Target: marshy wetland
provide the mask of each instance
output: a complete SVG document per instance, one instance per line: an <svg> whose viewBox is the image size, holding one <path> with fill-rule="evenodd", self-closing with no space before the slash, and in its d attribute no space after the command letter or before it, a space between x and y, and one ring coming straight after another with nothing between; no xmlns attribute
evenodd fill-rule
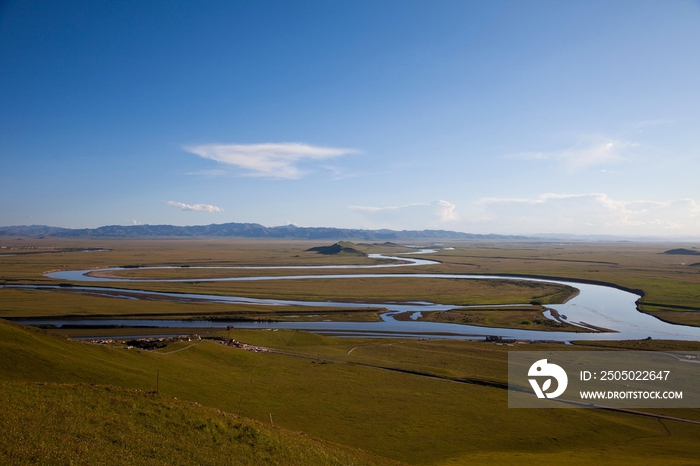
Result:
<svg viewBox="0 0 700 466"><path fill-rule="evenodd" d="M650 338L695 340L700 338L700 329L665 322L637 311L637 300L645 294L642 290L631 290L612 283L596 282L588 279L568 281L532 276L438 273L397 273L395 269L442 268L442 261L410 257L416 254L436 254L440 251L454 253L455 247L414 250L389 243L358 246L352 243L338 243L333 246L308 248L305 252L314 252L329 256L367 258L375 263L288 264L281 258L282 265L204 265L200 263L179 265L133 265L92 269L51 271L43 276L59 281L59 285L39 287L41 291L59 291L96 296L138 300L155 300L175 302L224 303L234 306L254 305L267 309L267 313L236 315L233 308L228 317L242 327L259 328L286 328L335 334L339 333L368 332L426 337L431 334L473 337L492 334L497 327L499 335L510 338L568 341L573 337L566 332L598 333L576 337L580 339L615 339L620 340ZM180 285L205 291L208 285L226 282L226 294L182 291L156 291L148 286ZM327 313L323 310L331 306L341 310L362 312L354 325L351 313ZM190 326L187 322L175 323L150 319L149 326ZM95 286L98 281L119 284L120 290ZM12 288L28 291L38 288L21 285L5 285ZM63 321L41 320L36 323L64 325ZM96 321L82 320L74 323L95 327ZM279 306L291 308L294 313L274 311ZM609 261L587 261L607 265L620 265ZM374 251L393 250L394 256ZM127 288L129 283L137 284L139 288ZM216 320L225 321L227 315L221 315ZM115 321L105 321L105 325L115 325ZM83 282L93 286L74 286ZM375 273L389 269L392 273Z"/></svg>
<svg viewBox="0 0 700 466"><path fill-rule="evenodd" d="M90 423L124 422L132 434L126 436L138 464L145 447L137 438L156 428L171 453L187 442L201 442L207 457L193 457L194 462L220 464L220 453L207 442L225 442L229 453L239 452L243 462L297 464L308 449L311 464L420 464L600 462L688 464L700 455L696 440L700 432L700 418L699 410L650 410L627 413L589 409L521 410L507 408L507 353L513 350L570 350L622 347L644 350L699 350L694 325L700 324L700 273L681 256L663 253L673 247L661 244L458 243L435 246L422 265L384 268L280 269L263 267L389 265L397 261L367 255L401 256L414 250L395 245L354 243L360 254L322 254L306 250L320 243L240 240L81 240L22 239L23 247L53 246L51 253L8 252L0 260L0 318L60 323L53 329L40 329L0 321L1 381L5 461L25 463L53 457L44 447L19 448L20 439L42 432L68 448L61 451L80 462L94 463L114 452L120 429L90 429ZM659 323L659 328L673 328L689 337L621 337L625 329L588 321L589 329L568 323L582 321L565 309L587 296L587 286L624 299L624 317ZM100 345L72 340L65 337L132 337L157 333L198 335L149 351L126 347L118 338ZM120 268L108 283L55 279L48 272ZM85 419L67 430L49 419L68 413ZM485 335L515 336L520 342L511 346L479 341ZM270 350L264 353L244 351L218 343L233 340ZM342 339L307 332L316 326L339 330ZM170 321L171 330L146 328L148 321ZM616 305L608 301L603 309L617 326ZM33 421L20 422L21 409L34 410ZM0 243L11 248L19 241L5 238ZM110 419L91 416L89 410L98 410ZM682 419L648 417L650 413ZM134 411L115 406L135 406Z"/></svg>

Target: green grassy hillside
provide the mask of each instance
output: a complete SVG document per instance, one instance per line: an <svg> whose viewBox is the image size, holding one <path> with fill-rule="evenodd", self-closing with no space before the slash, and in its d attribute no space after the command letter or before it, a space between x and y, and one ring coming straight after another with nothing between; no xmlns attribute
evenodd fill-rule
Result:
<svg viewBox="0 0 700 466"><path fill-rule="evenodd" d="M221 465L225 464L248 465L356 465L399 464L369 454L310 438L306 435L268 426L214 409L156 394L110 386L0 383L0 432L0 464L78 464L101 465L125 464L172 465Z"/></svg>
<svg viewBox="0 0 700 466"><path fill-rule="evenodd" d="M297 332L235 331L232 336L243 341L276 348L288 354L246 352L208 341L177 344L157 353L81 343L0 321L0 382L5 384L2 410L15 413L7 421L34 456L54 447L58 458L68 449L80 451L86 432L79 422L88 422L95 412L102 412L94 421L95 451L109 456L112 425L132 425L135 433L158 426L166 449L152 455L178 455L177 445L200 445L202 433L182 431L177 425L193 427L178 414L168 415L183 406L197 408L173 398L257 420L268 427L272 414L275 430L255 427L268 436L285 429L407 463L424 465L501 463L538 464L556 461L579 465L601 460L608 464L650 463L689 464L700 456L700 426L608 411L580 409L509 410L506 390L454 381L466 379L503 381L507 356L506 347L476 342L434 342L333 339ZM296 459L295 452L312 448L281 445L273 459L281 464L314 464ZM241 418L219 417L205 410L198 413L214 431L219 421L236 436L234 426ZM25 385L30 382L109 385L123 387L126 391L78 386L59 396L62 387ZM363 463L345 450L323 444L316 464L325 464L323 448L331 448L341 464ZM140 443L128 441L146 459L155 441ZM699 418L694 410L677 410L671 416ZM160 371L160 392L158 396L142 393L156 388L156 371ZM433 374L441 378L430 378L386 368ZM156 420L138 417L139 410L155 415ZM32 433L46 423L47 435ZM308 437L289 434L291 443ZM112 390L121 401L109 404ZM62 418L71 426L63 435ZM233 441L228 448L247 450ZM211 443L227 436L210 435ZM366 464L381 464L382 460L372 458ZM31 424L44 415L48 421ZM546 346L529 345L529 350Z"/></svg>
<svg viewBox="0 0 700 466"><path fill-rule="evenodd" d="M170 380L161 380L161 386L172 385L177 361L158 360L168 356L138 351L129 351L82 343L50 335L0 320L0 413L0 464L115 464L116 459L132 464L226 464L257 465L346 464L369 465L398 463L371 454L324 441L203 406L193 401L181 401L162 390L156 395L156 370L169 374ZM201 375L214 376L208 370L192 373L192 365L183 364L178 375L191 389L196 378ZM175 392L189 400L207 400L206 391L195 389ZM215 350L220 349L214 343L204 342ZM252 354L238 351L243 358ZM195 377L183 376L188 372Z"/></svg>

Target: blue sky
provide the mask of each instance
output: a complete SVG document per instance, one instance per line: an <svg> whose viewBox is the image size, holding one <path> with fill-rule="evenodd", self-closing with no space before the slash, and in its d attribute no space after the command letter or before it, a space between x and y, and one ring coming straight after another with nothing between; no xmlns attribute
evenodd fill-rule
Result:
<svg viewBox="0 0 700 466"><path fill-rule="evenodd" d="M534 233L700 236L700 3L693 1L481 1L437 1L75 2L14 1L0 3L0 225L41 224L79 228L115 224L200 224L238 222L283 225L410 229L436 228L479 233L529 234Z"/></svg>

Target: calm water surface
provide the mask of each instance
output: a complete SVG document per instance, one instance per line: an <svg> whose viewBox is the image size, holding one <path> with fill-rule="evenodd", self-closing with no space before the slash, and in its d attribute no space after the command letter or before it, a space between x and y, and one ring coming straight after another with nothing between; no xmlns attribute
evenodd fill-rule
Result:
<svg viewBox="0 0 700 466"><path fill-rule="evenodd" d="M96 270L50 272L47 277L63 280L94 282L179 282L332 279L367 278L381 279L398 277L418 280L428 278L485 280L513 280L561 284L573 287L581 292L567 303L547 306L566 316L569 323L605 328L613 331L600 333L555 332L533 330L501 329L456 324L415 321L420 312L450 310L456 306L431 303L358 303L260 299L236 296L156 292L139 290L72 286L70 290L83 293L130 299L162 299L180 302L195 301L268 306L301 306L310 308L387 309L380 315L382 322L264 322L198 321L102 319L61 319L17 320L21 323L43 324L126 325L133 324L164 327L225 327L231 324L238 328L274 328L307 330L324 334L349 335L397 336L466 338L494 335L517 339L566 341L575 340L618 340L651 338L658 339L700 340L700 328L665 323L636 309L636 302L641 296L608 286L578 283L569 281L516 277L500 275L431 274L374 274L308 275L159 280L90 277L85 274ZM248 267L194 267L190 268L261 269L370 269L394 267L409 267L440 264L430 260L372 254L372 258L404 261L396 264L324 266ZM411 321L398 321L392 316L406 312L411 313ZM34 289L56 290L60 287L30 287ZM149 269L178 268L174 267L143 267ZM100 269L119 272L125 268ZM435 251L425 249L417 252L425 254Z"/></svg>

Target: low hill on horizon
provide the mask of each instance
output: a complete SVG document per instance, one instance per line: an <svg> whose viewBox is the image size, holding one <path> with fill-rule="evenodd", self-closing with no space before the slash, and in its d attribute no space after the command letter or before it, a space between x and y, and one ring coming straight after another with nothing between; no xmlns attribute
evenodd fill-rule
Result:
<svg viewBox="0 0 700 466"><path fill-rule="evenodd" d="M254 223L227 223L221 224L186 226L160 225L135 225L125 226L115 225L83 229L73 229L41 225L0 227L0 237L24 236L29 237L97 238L123 238L168 237L186 238L199 237L226 237L279 239L346 240L354 239L368 241L415 240L431 239L446 240L501 239L525 239L529 237L491 234L474 234L443 230L404 230L400 231L385 229L375 230L335 228L331 227L299 227L292 225L269 227Z"/></svg>
<svg viewBox="0 0 700 466"><path fill-rule="evenodd" d="M314 247L307 249L307 251L314 252L325 255L345 255L360 256L365 257L368 255L363 252L355 248L356 245L354 243L342 241L329 246L320 246Z"/></svg>
<svg viewBox="0 0 700 466"><path fill-rule="evenodd" d="M672 255L700 255L700 251L683 248L676 248L678 249L673 249L665 251L663 254Z"/></svg>

